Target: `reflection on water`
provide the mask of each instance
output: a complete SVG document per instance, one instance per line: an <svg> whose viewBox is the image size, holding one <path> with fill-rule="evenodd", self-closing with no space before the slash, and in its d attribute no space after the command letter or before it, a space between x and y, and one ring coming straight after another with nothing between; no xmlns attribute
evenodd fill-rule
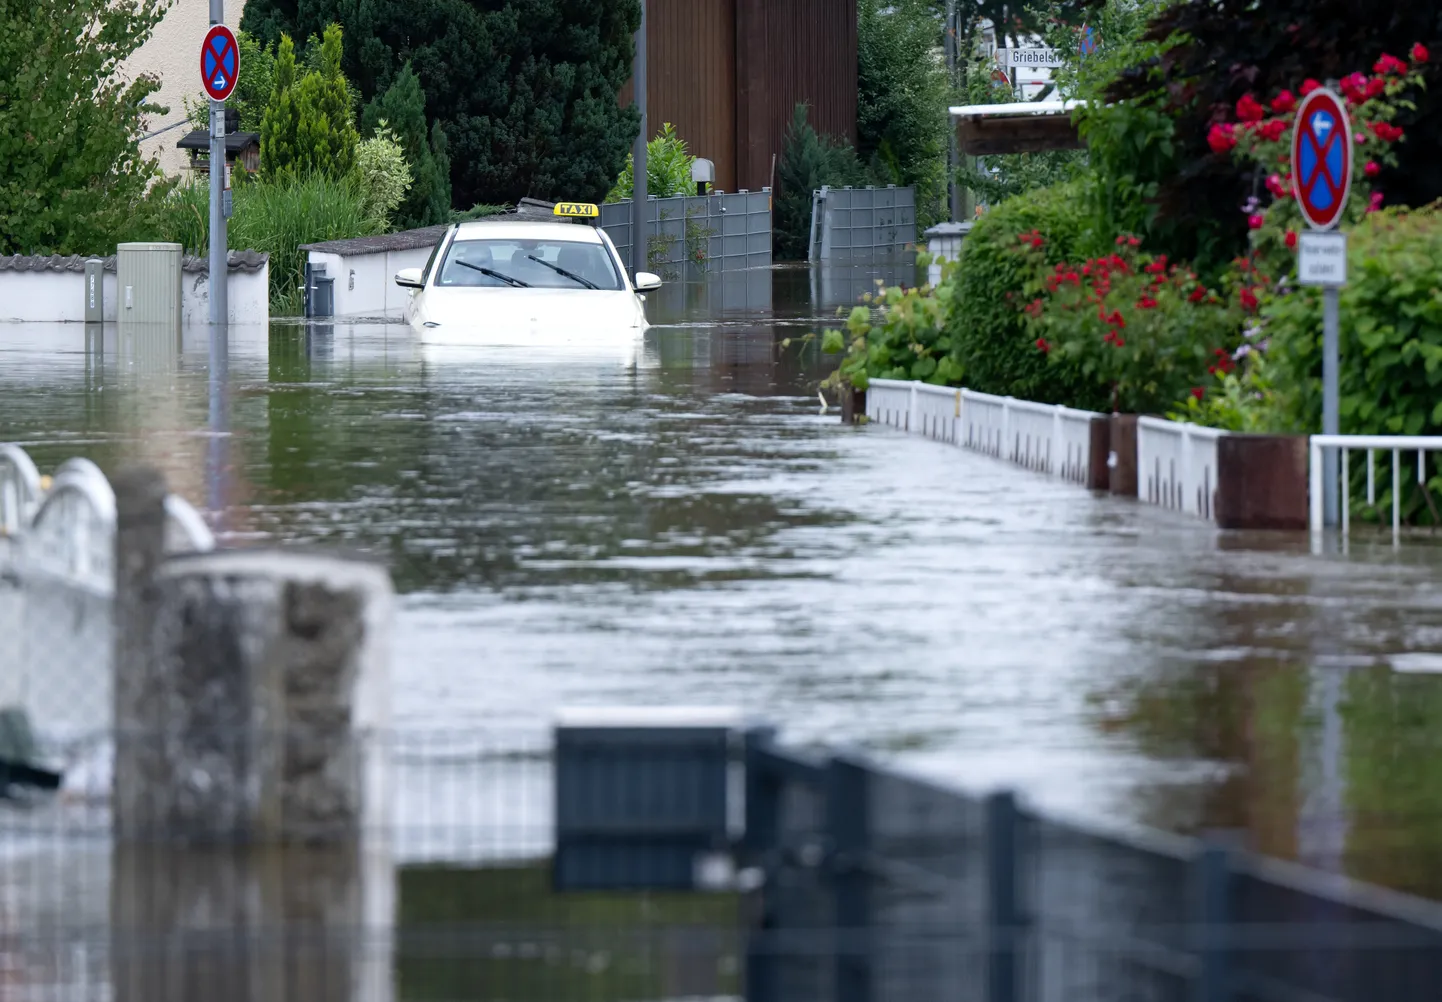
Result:
<svg viewBox="0 0 1442 1002"><path fill-rule="evenodd" d="M1220 535L1201 523L1078 490L953 449L819 415L814 383L825 363L813 347L781 349L780 341L821 327L869 287L874 272L776 268L654 294L643 363L634 369L582 358L537 360L517 351L428 353L405 326L343 323L232 330L228 371L207 369L202 330L172 352L74 328L0 327L0 438L24 442L44 468L82 454L109 470L130 459L160 464L180 492L210 508L231 543L316 543L357 548L388 560L403 596L395 667L395 722L406 729L472 729L498 748L536 744L556 707L565 703L734 702L779 721L793 738L850 741L966 786L1013 784L1044 806L1183 829L1240 828L1257 848L1439 896L1441 683L1429 675L1394 673L1394 659L1435 653L1442 638L1437 549L1423 541L1398 552L1357 544L1347 556L1313 557L1302 537Z"/></svg>

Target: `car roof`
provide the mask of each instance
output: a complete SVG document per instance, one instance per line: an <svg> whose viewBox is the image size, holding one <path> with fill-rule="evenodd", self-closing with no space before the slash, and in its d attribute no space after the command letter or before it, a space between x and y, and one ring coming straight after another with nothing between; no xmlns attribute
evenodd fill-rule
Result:
<svg viewBox="0 0 1442 1002"><path fill-rule="evenodd" d="M459 224L457 239L487 238L504 240L509 239L544 239L599 244L601 240L598 230L591 226L566 222L538 221L489 221L482 219Z"/></svg>

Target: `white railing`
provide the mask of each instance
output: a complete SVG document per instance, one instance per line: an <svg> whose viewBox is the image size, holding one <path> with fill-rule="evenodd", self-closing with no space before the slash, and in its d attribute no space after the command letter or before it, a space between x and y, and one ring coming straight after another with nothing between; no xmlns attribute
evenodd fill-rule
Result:
<svg viewBox="0 0 1442 1002"><path fill-rule="evenodd" d="M1350 461L1352 451L1366 452L1367 474L1367 505L1376 505L1376 456L1378 452L1391 452L1392 529L1395 540L1400 536L1401 520L1402 470L1409 454L1416 454L1416 483L1425 486L1427 479L1427 455L1442 451L1442 436L1381 436L1317 435L1310 438L1309 474L1310 526L1315 533L1324 529L1324 488L1323 455L1325 449L1334 448L1340 450L1339 473L1341 530L1344 534L1350 532Z"/></svg>
<svg viewBox="0 0 1442 1002"><path fill-rule="evenodd" d="M17 534L27 525L33 517L42 493L42 481L37 469L24 450L12 444L0 444L0 536L9 536Z"/></svg>
<svg viewBox="0 0 1442 1002"><path fill-rule="evenodd" d="M0 705L23 708L46 749L67 756L103 738L112 720L112 653L111 608L116 579L114 562L116 499L105 475L89 460L73 459L61 465L48 485L22 450L14 446L0 446L0 517L7 518L5 561L9 587L0 588ZM165 498L165 547L169 554L214 549L214 537L200 514L183 499L172 494Z"/></svg>
<svg viewBox="0 0 1442 1002"><path fill-rule="evenodd" d="M1090 476L1091 423L1102 416L1095 413L958 389L906 381L874 379L867 389L867 417L871 421L948 443L1084 485Z"/></svg>
<svg viewBox="0 0 1442 1002"><path fill-rule="evenodd" d="M1142 501L1209 520L1215 519L1215 499L1218 482L1217 441L1228 433L1218 429L1141 416L1138 420L1137 450L1138 498Z"/></svg>

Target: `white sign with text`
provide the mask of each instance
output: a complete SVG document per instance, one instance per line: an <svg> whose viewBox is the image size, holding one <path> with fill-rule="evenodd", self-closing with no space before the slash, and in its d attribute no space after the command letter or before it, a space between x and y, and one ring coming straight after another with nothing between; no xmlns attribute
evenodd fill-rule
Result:
<svg viewBox="0 0 1442 1002"><path fill-rule="evenodd" d="M1305 286L1340 287L1346 285L1347 273L1346 235L1333 231L1312 231L1300 234L1300 247L1298 271L1300 283Z"/></svg>
<svg viewBox="0 0 1442 1002"><path fill-rule="evenodd" d="M1000 63L1005 67L1057 68L1063 66L1063 61L1058 50L1047 48L1002 48L997 50Z"/></svg>

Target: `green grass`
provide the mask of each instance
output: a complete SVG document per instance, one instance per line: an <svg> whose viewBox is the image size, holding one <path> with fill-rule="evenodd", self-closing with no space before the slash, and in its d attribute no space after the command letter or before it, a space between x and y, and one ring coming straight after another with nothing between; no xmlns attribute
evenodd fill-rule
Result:
<svg viewBox="0 0 1442 1002"><path fill-rule="evenodd" d="M228 227L228 248L270 253L270 312L275 316L299 316L303 311L304 244L372 235L382 231L376 221L367 217L363 199L350 182L318 175L273 183L250 182L234 189L234 211ZM188 254L205 255L209 240L209 187L204 183L181 186L166 196L147 225L145 239L183 243Z"/></svg>

